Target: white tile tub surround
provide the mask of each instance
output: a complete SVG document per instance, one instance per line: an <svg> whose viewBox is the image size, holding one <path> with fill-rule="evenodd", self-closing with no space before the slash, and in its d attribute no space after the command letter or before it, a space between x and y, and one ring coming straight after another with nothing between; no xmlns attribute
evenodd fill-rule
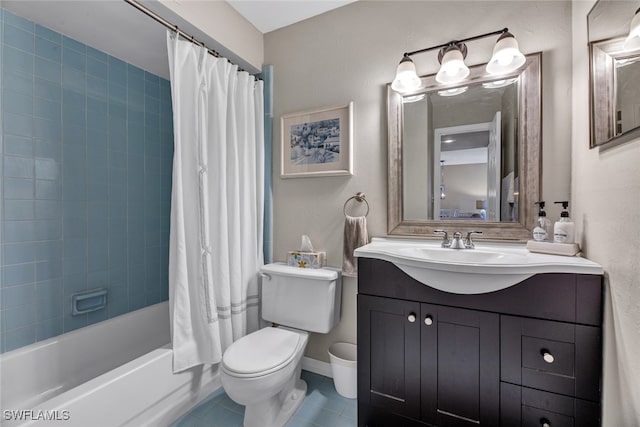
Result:
<svg viewBox="0 0 640 427"><path fill-rule="evenodd" d="M65 426L110 425L167 425L220 385L216 369L192 370L176 375L172 374L172 351L170 346L168 302L164 302L0 355L0 424L7 427L23 424L5 419L4 410L68 411L69 420L64 422ZM33 425L43 426L49 423L39 421ZM60 425L61 421L51 421L52 425Z"/></svg>

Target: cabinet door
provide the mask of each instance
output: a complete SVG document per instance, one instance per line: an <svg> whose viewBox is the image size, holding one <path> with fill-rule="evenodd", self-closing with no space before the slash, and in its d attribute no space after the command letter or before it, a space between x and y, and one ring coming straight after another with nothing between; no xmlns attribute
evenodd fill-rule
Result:
<svg viewBox="0 0 640 427"><path fill-rule="evenodd" d="M417 419L419 415L420 371L420 303L363 295L359 294L358 299L358 402L384 408L388 411ZM375 425L375 420L370 420L370 425ZM358 415L366 417L366 413Z"/></svg>
<svg viewBox="0 0 640 427"><path fill-rule="evenodd" d="M499 422L499 370L500 364L499 341L499 315L491 313L435 305L421 304L421 406L422 420L439 427L450 426L497 426Z"/></svg>

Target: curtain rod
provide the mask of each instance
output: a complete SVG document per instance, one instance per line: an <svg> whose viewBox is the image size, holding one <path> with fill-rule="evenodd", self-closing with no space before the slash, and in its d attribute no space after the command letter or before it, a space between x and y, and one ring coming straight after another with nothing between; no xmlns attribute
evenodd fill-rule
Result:
<svg viewBox="0 0 640 427"><path fill-rule="evenodd" d="M231 64L236 65L227 58L223 57L220 53L215 50L208 47L202 42L198 40L193 36L183 31L176 25L171 23L161 16L141 4L135 0L123 0L127 3L169 29L175 32L179 35L193 43L205 48L209 54L217 58L223 58L230 62ZM238 65L238 71L247 71L242 68ZM253 77L259 80L256 76Z"/></svg>

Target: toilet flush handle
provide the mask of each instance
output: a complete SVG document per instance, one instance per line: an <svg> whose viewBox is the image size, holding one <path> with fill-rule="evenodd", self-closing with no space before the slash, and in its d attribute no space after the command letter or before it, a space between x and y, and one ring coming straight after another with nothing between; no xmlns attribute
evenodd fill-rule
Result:
<svg viewBox="0 0 640 427"><path fill-rule="evenodd" d="M271 280L271 276L268 274L264 273L260 273L261 278L269 281Z"/></svg>

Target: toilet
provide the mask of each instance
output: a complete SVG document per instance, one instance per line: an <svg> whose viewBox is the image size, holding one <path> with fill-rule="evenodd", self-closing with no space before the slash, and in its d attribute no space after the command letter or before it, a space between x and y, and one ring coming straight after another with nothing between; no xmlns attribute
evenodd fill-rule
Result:
<svg viewBox="0 0 640 427"><path fill-rule="evenodd" d="M280 263L266 265L261 269L262 285L262 318L277 325L266 327L241 338L229 346L223 355L221 366L221 382L228 396L237 403L245 406L244 427L283 427L302 403L306 394L307 385L300 377L303 354L309 338L309 332L327 333L339 322L341 299L341 274L339 270L327 268L317 269L308 269L293 267Z"/></svg>

